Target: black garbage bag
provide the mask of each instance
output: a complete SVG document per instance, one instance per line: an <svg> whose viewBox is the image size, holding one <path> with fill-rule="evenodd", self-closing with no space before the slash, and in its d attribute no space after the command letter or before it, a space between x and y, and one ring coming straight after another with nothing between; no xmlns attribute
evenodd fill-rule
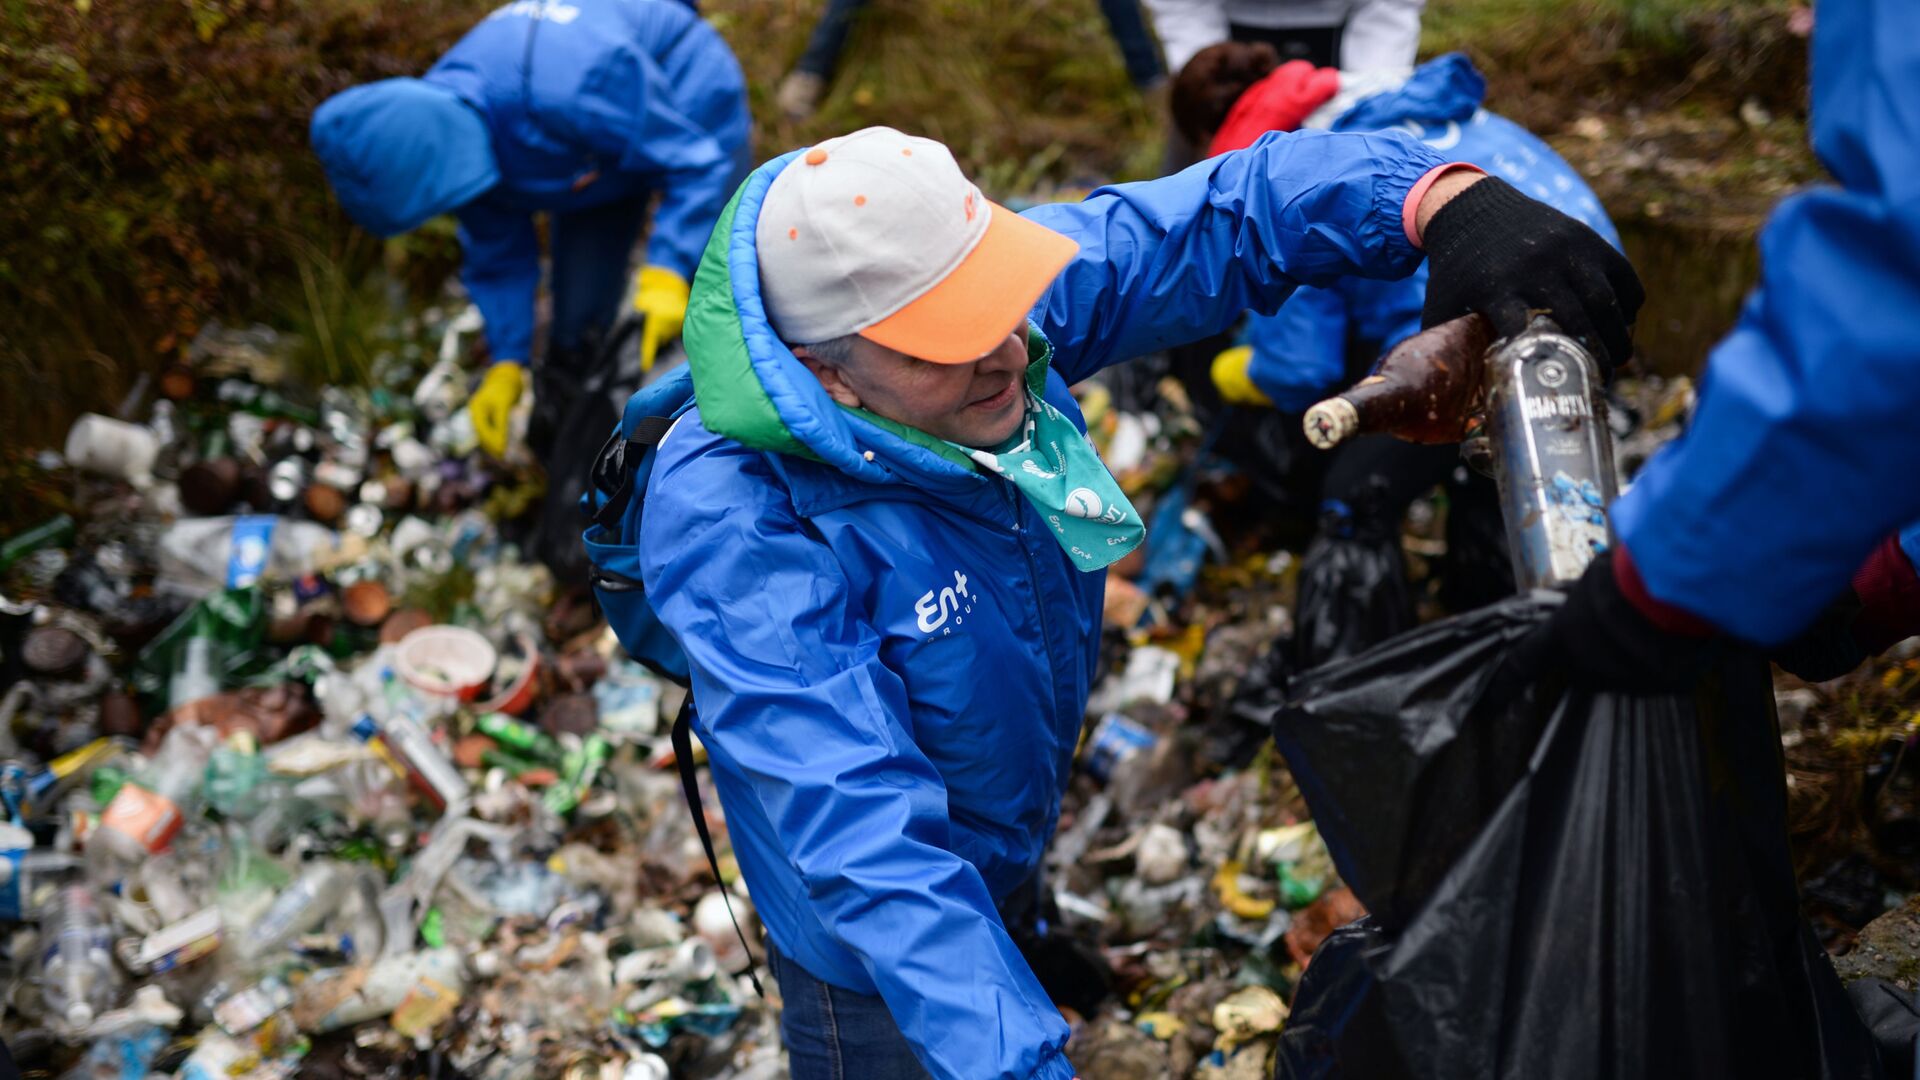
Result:
<svg viewBox="0 0 1920 1080"><path fill-rule="evenodd" d="M604 334L570 355L556 356L534 369L534 412L529 425L528 446L547 471L547 486L527 541L531 554L549 569L562 586L583 586L587 584L589 563L581 535L587 520L580 503L591 482L591 474L599 453L619 421L626 401L641 383L636 353L628 346L635 341L643 322L636 318L623 318Z"/></svg>
<svg viewBox="0 0 1920 1080"><path fill-rule="evenodd" d="M1514 595L1514 575L1496 483L1490 478L1461 465L1456 465L1445 486L1448 504L1445 533L1446 553L1435 568L1439 578L1438 600L1445 611L1458 614L1494 603Z"/></svg>
<svg viewBox="0 0 1920 1080"><path fill-rule="evenodd" d="M1298 676L1274 732L1340 871L1378 927L1313 960L1293 1007L1318 1021L1282 1038L1276 1076L1577 1079L1636 1077L1869 1078L1883 1075L1870 1040L1799 912L1785 829L1784 777L1767 668L1757 657L1730 655L1693 695L1630 696L1572 690L1548 680L1512 695L1494 675L1516 642L1548 616L1548 604L1524 596L1422 627L1354 658ZM1349 1067L1340 1047L1365 1047L1366 1059Z"/></svg>
<svg viewBox="0 0 1920 1080"><path fill-rule="evenodd" d="M1415 445L1389 436L1366 436L1339 447L1331 457L1322 488L1317 532L1302 561L1295 615L1293 662L1301 671L1358 654L1416 625L1415 597L1400 548L1401 525L1411 501L1446 480L1459 466L1456 447ZM1511 594L1511 569L1502 566L1500 596ZM1497 502L1490 505L1499 528ZM1503 546L1494 553L1505 559Z"/></svg>
<svg viewBox="0 0 1920 1080"><path fill-rule="evenodd" d="M1321 529L1302 558L1295 612L1293 663L1302 670L1350 657L1411 628L1417 622L1415 605L1397 536L1383 529L1356 530L1337 527Z"/></svg>

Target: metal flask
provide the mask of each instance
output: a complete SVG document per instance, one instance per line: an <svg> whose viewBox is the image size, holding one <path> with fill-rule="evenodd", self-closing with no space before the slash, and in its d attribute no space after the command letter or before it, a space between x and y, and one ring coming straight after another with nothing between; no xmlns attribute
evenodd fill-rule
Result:
<svg viewBox="0 0 1920 1080"><path fill-rule="evenodd" d="M1548 319L1539 316L1522 333L1496 346L1487 363L1487 432L1517 586L1522 591L1566 586L1579 577L1595 555L1609 544L1609 508L1617 494L1613 450L1599 366L1592 356Z"/></svg>

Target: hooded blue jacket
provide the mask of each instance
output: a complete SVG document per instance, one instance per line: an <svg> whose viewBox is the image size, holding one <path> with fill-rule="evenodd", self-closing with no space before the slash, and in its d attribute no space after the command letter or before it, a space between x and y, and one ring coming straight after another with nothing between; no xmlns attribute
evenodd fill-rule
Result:
<svg viewBox="0 0 1920 1080"><path fill-rule="evenodd" d="M712 225L743 169L750 125L743 74L725 42L685 4L670 0L515 0L484 18L420 79L393 79L354 88L324 102L312 121L312 141L342 203L360 224L383 236L406 232L441 213L457 212L465 258L462 278L484 318L491 351L497 359L530 359L540 267L535 212L567 213L662 192L647 249L647 261L690 278Z"/></svg>
<svg viewBox="0 0 1920 1080"><path fill-rule="evenodd" d="M1070 1078L1066 1025L1008 936L996 909L1036 869L1054 829L1096 664L1104 573L1079 573L1014 487L918 432L838 407L774 333L762 308L753 228L764 196L791 154L755 171L720 218L696 281L685 334L697 403L660 442L645 498L638 557L647 597L689 658L698 732L706 745L738 862L769 935L785 956L830 984L881 997L928 1070L937 1077ZM1099 189L1080 204L1039 206L1025 215L1077 240L1081 250L1031 312L1030 352L1049 361L1044 397L1079 422L1067 385L1119 360L1216 332L1250 307L1271 312L1300 283L1328 284L1347 275L1405 276L1421 258L1402 233L1401 205L1419 176L1447 160L1405 135L1281 134L1161 180Z"/></svg>
<svg viewBox="0 0 1920 1080"><path fill-rule="evenodd" d="M1615 526L1651 594L1755 643L1770 645L1792 637L1840 591L1877 542L1920 519L1920 486L1911 469L1920 456L1920 5L1908 0L1825 0L1817 6L1812 58L1812 143L1837 183L1790 197L1777 208L1761 235L1762 274L1734 329L1712 352L1700 385L1697 410L1687 433L1651 460L1615 508ZM1920 551L1911 529L1904 547L1910 557Z"/></svg>
<svg viewBox="0 0 1920 1080"><path fill-rule="evenodd" d="M1485 80L1464 55L1450 54L1424 64L1400 87L1362 99L1334 120L1333 131L1404 131L1453 159L1473 164L1588 225L1618 248L1618 234L1590 187L1550 147L1520 126L1482 108ZM1281 410L1302 411L1343 385L1350 336L1389 347L1418 331L1429 273L1425 263L1412 276L1396 281L1344 280L1329 288L1301 289L1276 315L1250 317L1245 337L1255 350L1248 376Z"/></svg>

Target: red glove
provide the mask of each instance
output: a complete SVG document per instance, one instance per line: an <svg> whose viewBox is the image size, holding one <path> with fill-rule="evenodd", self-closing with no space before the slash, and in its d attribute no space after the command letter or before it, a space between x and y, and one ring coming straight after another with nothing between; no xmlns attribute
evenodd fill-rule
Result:
<svg viewBox="0 0 1920 1080"><path fill-rule="evenodd" d="M1889 537L1877 548L1856 573L1852 583L1854 591L1861 601L1862 609L1852 628L1855 638L1867 656L1877 655L1901 640L1920 633L1920 576L1895 537Z"/></svg>
<svg viewBox="0 0 1920 1080"><path fill-rule="evenodd" d="M1235 102L1209 146L1209 156L1247 147L1268 131L1292 131L1298 129L1308 116L1337 93L1339 86L1339 70L1332 68L1317 68L1305 60L1292 60L1280 66L1245 91Z"/></svg>
<svg viewBox="0 0 1920 1080"><path fill-rule="evenodd" d="M1774 651L1771 657L1777 665L1811 683L1840 677L1902 639L1920 633L1920 578L1895 537L1889 537L1873 551L1855 574L1851 586L1794 639Z"/></svg>

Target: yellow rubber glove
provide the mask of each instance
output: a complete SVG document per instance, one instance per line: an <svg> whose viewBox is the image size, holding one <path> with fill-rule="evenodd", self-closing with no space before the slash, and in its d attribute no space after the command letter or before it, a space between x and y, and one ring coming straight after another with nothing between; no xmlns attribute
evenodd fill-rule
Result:
<svg viewBox="0 0 1920 1080"><path fill-rule="evenodd" d="M1227 404L1271 407L1272 401L1250 378L1250 368L1253 357L1252 346L1240 345L1223 351L1216 355L1211 366L1211 377L1223 399Z"/></svg>
<svg viewBox="0 0 1920 1080"><path fill-rule="evenodd" d="M525 369L516 361L507 360L493 363L469 401L468 407L479 445L487 453L497 458L505 457L510 416L524 389Z"/></svg>
<svg viewBox="0 0 1920 1080"><path fill-rule="evenodd" d="M650 265L642 268L637 276L633 305L636 311L644 317L641 340L641 361L643 372L651 372L660 347L679 335L683 326L690 294L690 283L678 274L664 268Z"/></svg>

